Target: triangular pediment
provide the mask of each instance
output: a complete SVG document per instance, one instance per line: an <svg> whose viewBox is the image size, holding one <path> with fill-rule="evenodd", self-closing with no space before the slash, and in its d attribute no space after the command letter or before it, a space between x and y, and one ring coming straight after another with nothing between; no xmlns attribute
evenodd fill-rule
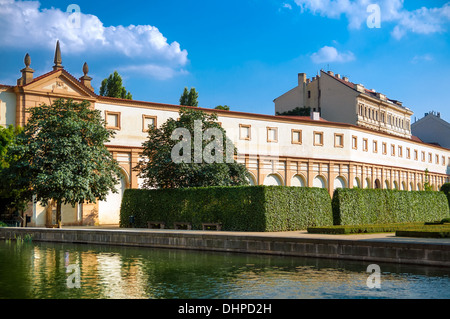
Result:
<svg viewBox="0 0 450 319"><path fill-rule="evenodd" d="M35 79L30 83L23 88L27 91L31 91L34 93L43 93L41 94L60 96L62 95L68 97L76 99L85 98L95 98L97 95L88 88L82 84L75 78L67 72L63 70L56 70L43 75Z"/></svg>

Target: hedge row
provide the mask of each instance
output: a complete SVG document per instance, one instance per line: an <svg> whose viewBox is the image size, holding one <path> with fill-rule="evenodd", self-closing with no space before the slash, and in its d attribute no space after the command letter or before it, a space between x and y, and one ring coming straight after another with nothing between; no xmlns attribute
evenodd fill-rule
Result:
<svg viewBox="0 0 450 319"><path fill-rule="evenodd" d="M150 190L126 189L122 201L120 227L130 227L130 215L134 216L134 227L146 227L149 221L165 222L167 228L172 228L175 222L190 222L193 229L201 229L203 223L222 223L222 230L237 231L284 231L301 230L313 226L332 225L333 221L330 195L326 189L276 186L243 186L241 187L218 187Z"/></svg>
<svg viewBox="0 0 450 319"><path fill-rule="evenodd" d="M396 231L396 236L401 237L411 237L434 238L450 238L450 224L443 224L441 225L425 225L425 226L408 229L400 229Z"/></svg>
<svg viewBox="0 0 450 319"><path fill-rule="evenodd" d="M424 222L419 222L415 223L406 223L384 224L356 225L339 225L320 227L310 227L307 229L308 233L319 234L356 234L377 233L381 233L394 232L398 230L413 229L424 225Z"/></svg>
<svg viewBox="0 0 450 319"><path fill-rule="evenodd" d="M440 220L449 217L449 206L447 198L443 192L417 191L384 190L374 189L337 189L334 193L332 202L333 212L333 221L334 225L384 224L393 223L401 223L422 222Z"/></svg>
<svg viewBox="0 0 450 319"><path fill-rule="evenodd" d="M444 194L446 194L448 201L450 207L450 183L446 183L442 185L440 191L444 192Z"/></svg>

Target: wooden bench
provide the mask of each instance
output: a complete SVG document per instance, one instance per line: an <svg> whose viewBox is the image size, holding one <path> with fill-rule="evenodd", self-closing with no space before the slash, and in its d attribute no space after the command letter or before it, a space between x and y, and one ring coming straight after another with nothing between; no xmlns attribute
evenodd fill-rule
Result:
<svg viewBox="0 0 450 319"><path fill-rule="evenodd" d="M174 225L174 229L184 229L191 230L192 228L192 224L188 222L175 222Z"/></svg>
<svg viewBox="0 0 450 319"><path fill-rule="evenodd" d="M214 230L220 231L222 226L222 224L218 223L202 223L202 229L205 230L213 230L210 228L216 229Z"/></svg>
<svg viewBox="0 0 450 319"><path fill-rule="evenodd" d="M165 222L149 221L148 224L148 228L153 229L164 229L165 227Z"/></svg>

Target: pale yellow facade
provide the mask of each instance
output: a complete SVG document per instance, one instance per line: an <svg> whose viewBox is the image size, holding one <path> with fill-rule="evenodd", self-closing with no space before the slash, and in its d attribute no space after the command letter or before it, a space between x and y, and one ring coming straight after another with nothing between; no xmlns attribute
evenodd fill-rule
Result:
<svg viewBox="0 0 450 319"><path fill-rule="evenodd" d="M380 117L383 111L406 121L411 112L404 108L393 106L353 92L350 88L340 87L330 75L322 74L323 79L329 76L329 88L336 84L336 98L327 102L349 110L343 114L348 117L339 121L323 120L334 115L332 108L321 105L322 118L318 118L315 112L311 118L286 117L199 108L206 112L218 114L218 120L238 149L238 161L246 165L252 176L251 183L255 185L276 185L318 187L327 188L331 195L336 188L343 187L384 188L408 190L422 190L425 182L425 169L429 172L429 181L435 191L450 178L450 150L436 145L426 144L412 138L407 124L401 127L382 126L380 118L359 114L360 106L376 109ZM108 127L116 131L115 138L106 145L123 170L119 186L119 194L111 194L106 201L89 204L83 203L74 207L68 206L63 208L63 225L119 224L121 195L126 188L138 188L143 184L134 168L140 159L142 144L147 138L146 126L150 123L160 126L170 118L178 118L180 106L158 103L118 99L99 96L92 90L86 73L78 80L61 67L35 79L27 73L27 85L0 86L0 125L25 125L28 115L27 110L43 103L50 103L59 98L71 98L77 101L88 100L95 109L101 110ZM32 216L31 226L45 226L49 221L51 206L35 203L27 213ZM340 100L339 89L349 90L354 95L346 95ZM286 94L294 101L301 95L294 91ZM299 77L303 84L305 76Z"/></svg>

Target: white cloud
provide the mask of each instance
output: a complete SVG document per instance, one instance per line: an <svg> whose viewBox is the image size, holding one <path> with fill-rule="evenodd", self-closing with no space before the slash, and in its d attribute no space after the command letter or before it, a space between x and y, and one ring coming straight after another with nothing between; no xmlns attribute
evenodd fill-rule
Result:
<svg viewBox="0 0 450 319"><path fill-rule="evenodd" d="M339 52L335 47L325 46L324 46L317 52L312 54L311 57L312 61L316 64L327 63L331 62L344 63L349 62L355 60L355 55L351 52Z"/></svg>
<svg viewBox="0 0 450 319"><path fill-rule="evenodd" d="M24 1L0 0L0 35L3 47L26 48L34 47L49 49L54 49L55 41L59 38L64 54L78 54L82 53L121 56L132 58L139 58L143 64L153 63L162 67L177 69L187 64L187 51L180 48L180 44L175 41L170 43L156 27L149 25L110 26L105 27L97 16L81 12L77 15L54 8L46 9L41 9L39 1Z"/></svg>
<svg viewBox="0 0 450 319"><path fill-rule="evenodd" d="M162 66L155 64L145 64L143 65L131 65L117 68L118 71L130 74L130 73L135 74L143 75L147 77L151 77L160 80L166 80L172 78L177 75L185 75L190 73L184 69L175 70L175 69L170 67Z"/></svg>
<svg viewBox="0 0 450 319"><path fill-rule="evenodd" d="M414 56L412 60L411 59L411 63L415 64L423 62L430 62L434 60L433 56L430 54L426 54L422 55L418 55Z"/></svg>
<svg viewBox="0 0 450 319"><path fill-rule="evenodd" d="M429 8L423 7L417 10L409 11L404 8L404 0L379 0L375 2L371 0L294 0L295 4L300 7L302 12L311 12L329 18L337 19L345 16L348 21L348 27L351 29L358 29L366 25L367 19L371 13L367 11L368 6L373 3L377 3L380 7L381 27L388 23L393 25L392 36L397 39L401 38L409 32L420 34L429 34L441 32L445 32L447 27L450 23L450 2L448 2L441 7L433 8Z"/></svg>

